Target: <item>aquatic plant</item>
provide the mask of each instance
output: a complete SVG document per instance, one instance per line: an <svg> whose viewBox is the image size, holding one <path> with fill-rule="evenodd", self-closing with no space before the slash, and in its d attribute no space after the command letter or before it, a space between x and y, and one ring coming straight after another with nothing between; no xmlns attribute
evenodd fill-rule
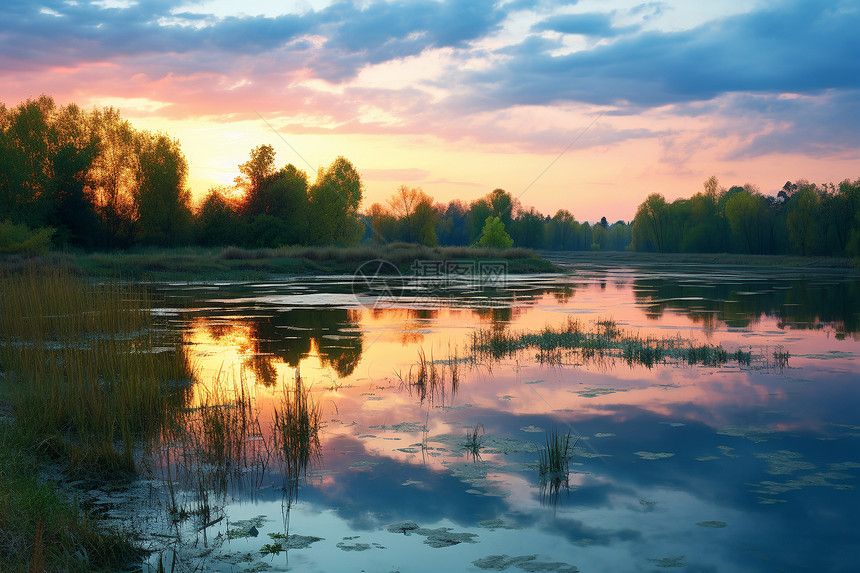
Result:
<svg viewBox="0 0 860 573"><path fill-rule="evenodd" d="M573 452L580 438L577 438L571 446L571 431L564 435L555 430L546 435L546 443L544 449L539 452L539 483L541 504L557 507L559 495L562 489L569 490L569 463L573 456Z"/></svg>
<svg viewBox="0 0 860 573"><path fill-rule="evenodd" d="M437 402L443 404L447 398L453 398L458 389L462 373L462 364L455 348L452 353L449 348L449 356L446 360L437 361L433 359L432 352L428 361L423 348L418 349L418 361L410 367L405 377L399 372L395 372L402 386L406 387L410 394L414 393L421 402L427 401L431 403Z"/></svg>
<svg viewBox="0 0 860 573"><path fill-rule="evenodd" d="M464 445L466 452L472 456L475 460L480 459L480 451L483 447L482 438L485 432L482 424L476 424L472 430L466 434L466 440Z"/></svg>
<svg viewBox="0 0 860 573"><path fill-rule="evenodd" d="M30 268L24 272L3 277L0 292L0 360L8 372L6 377L14 400L17 420L30 432L43 438L41 442L46 451L63 457L72 469L86 471L135 470L134 452L137 442L159 432L166 410L183 406L193 371L182 343L159 329L151 312L152 296L145 286L112 282L90 284L64 270L48 268Z"/></svg>
<svg viewBox="0 0 860 573"><path fill-rule="evenodd" d="M587 326L576 319L569 317L561 326L547 326L536 332L513 332L509 330L489 328L477 329L472 332L470 344L470 363L475 364L507 358L516 358L526 351L534 351L534 359L541 364L559 365L573 359L594 363L609 364L622 360L630 366L639 365L651 368L658 364L669 363L718 367L733 360L741 366L751 366L755 357L764 368L770 366L765 356L740 350L730 353L720 345L703 344L677 336L659 338L641 335L622 330L613 319L600 319ZM788 359L787 353L784 358L785 365Z"/></svg>
<svg viewBox="0 0 860 573"><path fill-rule="evenodd" d="M321 407L310 398L310 390L304 387L300 373L297 368L293 389L284 388L280 401L275 407L273 424L274 448L282 469L282 475L285 479L288 491L292 492L298 481L305 473L309 464L321 456L321 447L319 436L321 421Z"/></svg>

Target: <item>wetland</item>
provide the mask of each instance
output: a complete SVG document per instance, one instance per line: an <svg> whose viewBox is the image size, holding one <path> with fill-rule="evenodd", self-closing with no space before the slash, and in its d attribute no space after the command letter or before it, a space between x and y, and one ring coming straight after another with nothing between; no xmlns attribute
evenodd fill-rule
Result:
<svg viewBox="0 0 860 573"><path fill-rule="evenodd" d="M31 424L42 423L33 392L53 395L51 408L64 410L50 422L66 438L47 445L70 463L42 473L145 551L128 567L154 571L657 571L666 568L707 571L855 570L858 543L860 452L860 277L852 270L756 268L691 264L579 264L560 274L507 274L482 283L465 276L420 277L393 275L274 276L258 281L181 281L83 288L113 302L125 321L84 319L80 328L35 327L31 317L4 328L5 361L32 371L30 382L60 380L61 391L43 384L17 400L15 413ZM100 382L89 402L76 402L61 392L85 393L70 382L89 376ZM94 476L81 471L95 464L112 470ZM71 308L52 308L43 314L64 317ZM107 411L131 412L120 420L108 418ZM12 384L12 366L3 377Z"/></svg>

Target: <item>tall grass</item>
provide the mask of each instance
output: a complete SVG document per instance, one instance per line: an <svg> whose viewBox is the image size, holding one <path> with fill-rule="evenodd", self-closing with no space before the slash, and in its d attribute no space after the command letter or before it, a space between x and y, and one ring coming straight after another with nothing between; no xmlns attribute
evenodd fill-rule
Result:
<svg viewBox="0 0 860 573"><path fill-rule="evenodd" d="M422 347L418 349L418 361L410 367L405 376L400 372L395 373L400 382L404 386L422 402L445 404L446 399L453 399L457 392L462 375L462 366L456 349L449 351L449 356L446 360L437 361L433 359L432 350L429 360Z"/></svg>
<svg viewBox="0 0 860 573"><path fill-rule="evenodd" d="M89 471L118 470L134 471L135 441L158 432L166 409L183 404L193 372L184 349L178 341L168 340L158 333L151 312L151 296L145 287L119 283L89 284L63 270L31 268L25 272L4 277L0 283L0 362L8 372L6 377L13 396L16 420L29 432L43 437L42 443L54 454L61 455L72 469Z"/></svg>
<svg viewBox="0 0 860 573"><path fill-rule="evenodd" d="M123 535L105 531L76 504L68 502L48 484L39 483L36 476L45 453L66 464L71 470L91 474L135 471L136 448L161 427L164 409L182 404L192 371L182 348L159 336L150 311L151 299L146 289L117 283L90 285L66 271L48 268L30 268L0 278L0 396L11 404L10 413L15 423L2 422L0 430L0 550L0 562L8 564L10 571L45 570L89 571L102 569L115 570L139 553Z"/></svg>
<svg viewBox="0 0 860 573"><path fill-rule="evenodd" d="M274 439L273 444L281 469L281 475L286 481L285 486L291 500L296 490L299 479L305 474L310 463L321 457L321 446L319 438L321 419L321 406L311 399L309 390L304 387L300 373L297 369L293 389L285 387L274 411L273 430Z"/></svg>
<svg viewBox="0 0 860 573"><path fill-rule="evenodd" d="M563 434L556 431L547 434L545 448L539 452L539 482L541 503L546 505L557 506L559 495L562 489L569 490L569 464L579 438L577 438L571 446L571 433Z"/></svg>

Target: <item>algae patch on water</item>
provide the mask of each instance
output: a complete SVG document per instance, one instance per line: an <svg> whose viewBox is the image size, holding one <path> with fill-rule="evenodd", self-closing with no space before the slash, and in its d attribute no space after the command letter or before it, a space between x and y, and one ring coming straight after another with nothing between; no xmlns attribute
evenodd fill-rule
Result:
<svg viewBox="0 0 860 573"><path fill-rule="evenodd" d="M500 555L491 555L471 562L479 569L490 571L504 571L511 567L515 567L527 572L534 572L543 571L561 573L578 573L579 569L575 566L566 563L558 562L543 562L537 560L537 555L528 555L511 557L505 554Z"/></svg>
<svg viewBox="0 0 860 573"><path fill-rule="evenodd" d="M664 459L675 456L675 453L660 452L656 452L641 451L637 452L634 452L634 454L645 460L653 460Z"/></svg>
<svg viewBox="0 0 860 573"><path fill-rule="evenodd" d="M720 521L703 521L695 524L698 526L710 528L725 528L728 524L724 522Z"/></svg>
<svg viewBox="0 0 860 573"><path fill-rule="evenodd" d="M434 548L439 548L448 547L462 543L476 543L477 534L461 532L455 532L450 528L446 527L442 527L434 529L423 528L413 521L405 521L391 524L386 527L387 531L394 533L400 533L408 536L414 534L425 537L424 543Z"/></svg>

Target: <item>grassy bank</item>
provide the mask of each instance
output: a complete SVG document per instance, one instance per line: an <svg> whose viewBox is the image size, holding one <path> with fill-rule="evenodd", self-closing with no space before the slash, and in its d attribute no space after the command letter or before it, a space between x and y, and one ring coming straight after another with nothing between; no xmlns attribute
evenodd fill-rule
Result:
<svg viewBox="0 0 860 573"><path fill-rule="evenodd" d="M465 247L447 247L433 248L410 244L392 244L383 246L332 247L286 247L274 249L246 249L231 247L220 249L187 248L169 249L145 249L104 253L54 253L35 260L36 264L67 268L88 276L99 277L119 277L127 279L230 279L261 278L274 274L307 275L354 274L361 265L369 261L382 260L391 263L402 275L410 275L415 261L505 261L509 273L538 273L559 271L556 267L530 250L522 249L488 249ZM5 256L0 261L0 267L15 271L34 261L18 256ZM392 267L385 266L381 271L395 272Z"/></svg>
<svg viewBox="0 0 860 573"><path fill-rule="evenodd" d="M182 346L156 336L149 295L144 287L116 284L92 285L56 268L35 268L0 278L0 394L6 414L0 428L0 490L13 493L0 501L0 560L14 571L70 570L74 571L117 570L137 552L121 535L103 530L82 510L38 478L39 467L52 463L69 473L101 481L134 474L137 447L159 433L166 419L164 413L183 404L192 373Z"/></svg>

